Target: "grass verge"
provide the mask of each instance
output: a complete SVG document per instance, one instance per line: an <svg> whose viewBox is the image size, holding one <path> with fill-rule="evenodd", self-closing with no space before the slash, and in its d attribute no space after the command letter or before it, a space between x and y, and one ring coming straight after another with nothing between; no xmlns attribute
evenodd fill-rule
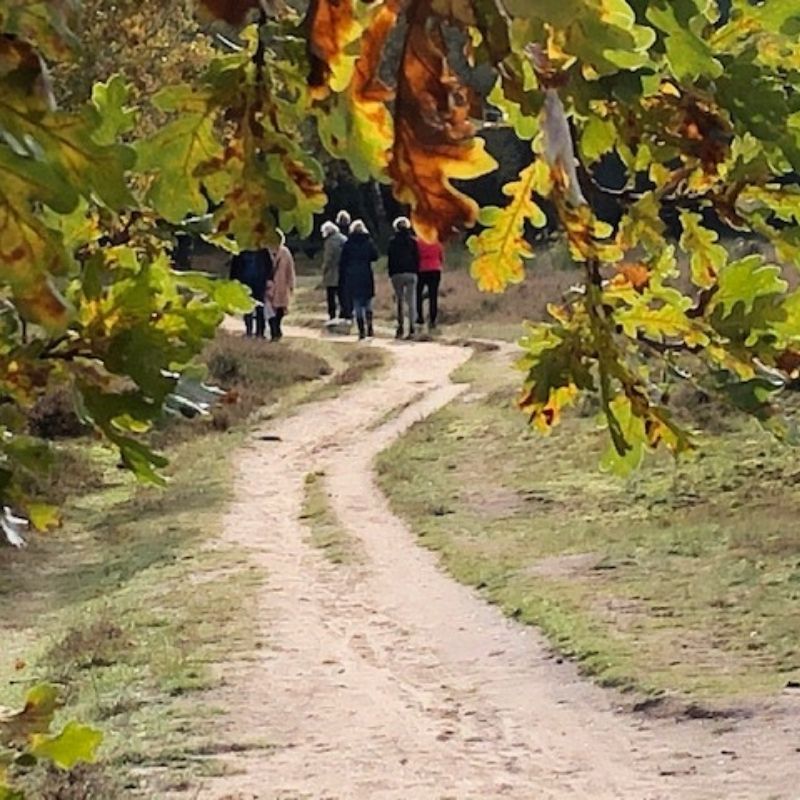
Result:
<svg viewBox="0 0 800 800"><path fill-rule="evenodd" d="M33 770L24 777L30 797L58 799L157 797L188 789L197 777L220 770L214 728L224 710L212 708L205 693L220 683L214 665L251 654L262 645L253 622L261 573L251 566L247 554L218 540L232 488L232 455L259 414L283 412L317 392L324 377L346 368L349 349L308 341L265 346L222 334L206 355L213 375L230 393L225 425L216 417L166 425L154 436L171 458L166 490L141 487L116 467L116 456L87 437L58 442L59 464L65 471L44 481L41 490L64 498L65 527L56 534L33 538L26 552L0 548L0 706L19 707L27 687L42 680L60 685L65 703L56 722L74 718L101 728L104 737L100 764L67 772ZM249 742L247 748L270 747L268 742Z"/></svg>
<svg viewBox="0 0 800 800"><path fill-rule="evenodd" d="M458 580L476 587L509 615L540 627L558 651L574 658L601 683L650 694L728 704L777 693L800 676L800 635L795 614L800 592L800 537L794 512L800 497L795 451L776 442L752 423L729 423L727 434L707 436L696 458L675 463L668 459L653 459L638 475L626 482L599 472L598 461L606 439L591 417L569 419L549 439L532 435L510 402L519 377L497 356L482 353L463 367L457 378L471 384L471 392L416 427L379 457L380 482L398 514L405 516L424 544L440 553L444 565Z"/></svg>
<svg viewBox="0 0 800 800"><path fill-rule="evenodd" d="M331 507L324 485L324 473L314 472L307 475L305 479L304 496L301 517L308 527L310 544L321 550L325 557L335 565L348 565L360 562L362 558L359 542L346 532Z"/></svg>

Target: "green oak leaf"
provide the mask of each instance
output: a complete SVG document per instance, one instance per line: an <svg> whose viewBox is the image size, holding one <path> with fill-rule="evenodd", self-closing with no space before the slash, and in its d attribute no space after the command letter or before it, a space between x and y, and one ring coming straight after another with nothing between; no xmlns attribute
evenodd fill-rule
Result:
<svg viewBox="0 0 800 800"><path fill-rule="evenodd" d="M97 143L103 145L110 145L117 141L120 136L133 130L136 117L136 110L128 106L130 99L130 89L122 76L116 75L104 83L95 84L92 94L92 99L100 118L100 125L94 134L94 138Z"/></svg>
<svg viewBox="0 0 800 800"><path fill-rule="evenodd" d="M753 255L731 263L724 267L720 273L716 292L713 299L711 309L722 309L723 318L730 315L738 304L742 304L745 313L749 313L758 298L783 295L789 286L781 277L781 268L775 265L765 264L763 256Z"/></svg>
<svg viewBox="0 0 800 800"><path fill-rule="evenodd" d="M98 749L103 739L101 732L73 721L67 724L60 733L55 736L35 735L32 740L30 749L32 754L38 758L50 761L63 769L70 769L79 763L90 763L95 761Z"/></svg>

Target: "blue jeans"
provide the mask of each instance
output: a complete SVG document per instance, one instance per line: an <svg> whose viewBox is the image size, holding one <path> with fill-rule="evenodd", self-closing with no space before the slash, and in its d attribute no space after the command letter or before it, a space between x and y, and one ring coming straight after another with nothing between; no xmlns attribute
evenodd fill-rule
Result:
<svg viewBox="0 0 800 800"><path fill-rule="evenodd" d="M357 318L364 319L367 313L372 313L373 298L360 298L354 297L352 303L355 314Z"/></svg>

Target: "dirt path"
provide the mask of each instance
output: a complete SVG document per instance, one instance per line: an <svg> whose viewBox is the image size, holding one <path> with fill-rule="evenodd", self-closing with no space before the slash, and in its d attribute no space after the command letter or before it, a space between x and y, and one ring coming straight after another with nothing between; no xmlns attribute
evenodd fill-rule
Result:
<svg viewBox="0 0 800 800"><path fill-rule="evenodd" d="M520 800L715 800L787 800L800 796L799 717L769 709L759 721L702 720L678 722L622 713L614 708L618 698L580 678L572 665L555 663L537 632L511 622L438 570L434 555L418 547L406 527L393 515L372 480L372 458L414 422L450 401L460 392L447 376L469 356L469 351L430 343L375 345L390 347L395 362L388 373L335 399L302 408L298 414L262 431L281 441L254 440L239 456L236 502L227 517L225 538L246 548L266 575L259 620L264 646L250 661L226 666L226 690L218 700L231 710L220 732L220 749L239 750L228 758L231 774L206 781L198 797L333 800L469 800L497 798ZM299 518L305 475L323 469L333 508L351 535L361 540L367 557L360 566L334 566L306 542L308 533ZM381 425L389 409L401 407L415 398L422 398Z"/></svg>

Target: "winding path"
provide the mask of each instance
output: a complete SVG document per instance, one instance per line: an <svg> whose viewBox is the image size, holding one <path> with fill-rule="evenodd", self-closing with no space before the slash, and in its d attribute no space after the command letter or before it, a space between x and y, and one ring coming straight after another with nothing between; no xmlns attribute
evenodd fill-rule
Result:
<svg viewBox="0 0 800 800"><path fill-rule="evenodd" d="M470 351L436 343L374 343L392 349L393 365L380 377L333 399L312 405L262 431L280 437L279 441L254 440L239 454L236 499L226 518L225 539L246 549L266 578L260 599L263 648L248 661L227 665L223 703L231 710L219 736L236 750L227 759L232 774L204 781L198 797L333 800L583 800L788 800L800 797L799 715L774 710L768 721L661 720L620 712L617 697L580 678L572 665L556 663L537 632L512 622L440 571L434 555L417 546L405 525L393 514L372 480L372 458L411 425L455 398L460 390L447 376L468 358ZM348 532L362 542L366 558L358 566L334 566L306 542L308 532L299 518L306 474L321 470L332 507ZM246 742L274 745L246 749ZM412 403L393 417L386 412Z"/></svg>

